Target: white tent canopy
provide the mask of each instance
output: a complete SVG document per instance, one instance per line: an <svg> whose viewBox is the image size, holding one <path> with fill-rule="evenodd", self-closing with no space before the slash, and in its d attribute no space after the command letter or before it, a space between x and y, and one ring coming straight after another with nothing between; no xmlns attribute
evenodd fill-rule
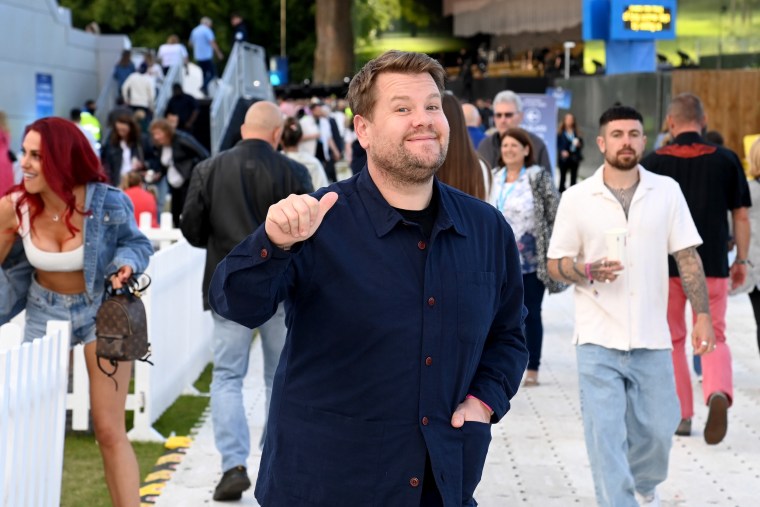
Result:
<svg viewBox="0 0 760 507"><path fill-rule="evenodd" d="M479 33L485 33L495 35L512 35L524 32L555 32L579 26L582 20L582 0L444 0L444 15L453 15L454 36L469 37Z"/></svg>

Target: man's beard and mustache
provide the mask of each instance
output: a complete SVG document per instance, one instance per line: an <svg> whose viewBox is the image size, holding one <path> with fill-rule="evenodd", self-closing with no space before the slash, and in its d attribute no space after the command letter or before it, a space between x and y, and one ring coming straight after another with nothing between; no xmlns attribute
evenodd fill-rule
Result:
<svg viewBox="0 0 760 507"><path fill-rule="evenodd" d="M609 153L605 153L605 160L613 168L624 171L633 169L638 166L640 159L640 155L635 152L635 150L629 147L624 147L616 153L613 158ZM622 160L621 156L629 158L623 159Z"/></svg>
<svg viewBox="0 0 760 507"><path fill-rule="evenodd" d="M448 147L448 138L439 145L438 154L434 153L430 149L426 149L424 154L420 155L409 151L404 144L407 139L421 135L436 135L436 141L440 143L439 133L433 130L426 130L408 133L401 144L394 147L388 144L381 145L379 149L371 150L368 154L378 168L385 172L389 179L402 186L415 185L427 183L445 161Z"/></svg>

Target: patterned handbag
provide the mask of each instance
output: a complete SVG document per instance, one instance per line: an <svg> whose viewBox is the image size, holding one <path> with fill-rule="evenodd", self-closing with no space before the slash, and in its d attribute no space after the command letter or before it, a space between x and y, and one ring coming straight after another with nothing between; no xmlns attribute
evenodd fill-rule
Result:
<svg viewBox="0 0 760 507"><path fill-rule="evenodd" d="M135 275L120 289L113 289L109 281L105 282L104 299L96 315L96 353L99 369L114 381L117 391L119 386L113 376L118 371L118 361L128 361L139 360L154 364L147 359L150 355L150 345L147 334L147 320L144 305L141 299L141 294L150 284L150 278L146 275L142 274L139 279L146 279L146 283L141 283ZM101 359L108 360L113 368L112 372L107 372L101 364Z"/></svg>

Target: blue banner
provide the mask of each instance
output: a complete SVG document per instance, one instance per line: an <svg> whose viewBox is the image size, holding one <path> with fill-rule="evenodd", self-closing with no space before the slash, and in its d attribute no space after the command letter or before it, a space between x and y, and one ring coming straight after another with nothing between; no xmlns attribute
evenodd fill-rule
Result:
<svg viewBox="0 0 760 507"><path fill-rule="evenodd" d="M572 90L566 89L559 87L547 87L546 92L547 95L554 97L556 105L558 109L570 109L572 104Z"/></svg>
<svg viewBox="0 0 760 507"><path fill-rule="evenodd" d="M556 148L557 150L557 106L553 96L540 94L519 94L523 103L523 120L521 127L541 138L544 142L547 148L552 167L552 174L557 162Z"/></svg>
<svg viewBox="0 0 760 507"><path fill-rule="evenodd" d="M54 112L53 76L49 74L36 73L35 91L36 117L39 118L53 116Z"/></svg>
<svg viewBox="0 0 760 507"><path fill-rule="evenodd" d="M584 40L608 40L610 27L610 0L583 0L582 36Z"/></svg>
<svg viewBox="0 0 760 507"><path fill-rule="evenodd" d="M605 43L606 57L606 75L629 73L650 72L656 72L656 46L655 41L651 40L630 41L610 40Z"/></svg>

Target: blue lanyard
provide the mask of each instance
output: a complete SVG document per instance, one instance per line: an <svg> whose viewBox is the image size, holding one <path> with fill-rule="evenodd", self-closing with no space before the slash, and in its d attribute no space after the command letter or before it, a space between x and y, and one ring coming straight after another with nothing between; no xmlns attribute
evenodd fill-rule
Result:
<svg viewBox="0 0 760 507"><path fill-rule="evenodd" d="M507 174L508 172L506 166L504 170L504 175L498 201L497 202L497 209L503 213L503 207L505 203L507 198L514 189L517 183L525 172L525 167L522 167L518 176L512 184L512 186L508 189L506 193L504 192L506 185Z"/></svg>
<svg viewBox="0 0 760 507"><path fill-rule="evenodd" d="M570 142L570 146L569 150L570 152L574 152L576 151L576 147L573 143L573 142L575 138L574 132L565 131L565 136Z"/></svg>

